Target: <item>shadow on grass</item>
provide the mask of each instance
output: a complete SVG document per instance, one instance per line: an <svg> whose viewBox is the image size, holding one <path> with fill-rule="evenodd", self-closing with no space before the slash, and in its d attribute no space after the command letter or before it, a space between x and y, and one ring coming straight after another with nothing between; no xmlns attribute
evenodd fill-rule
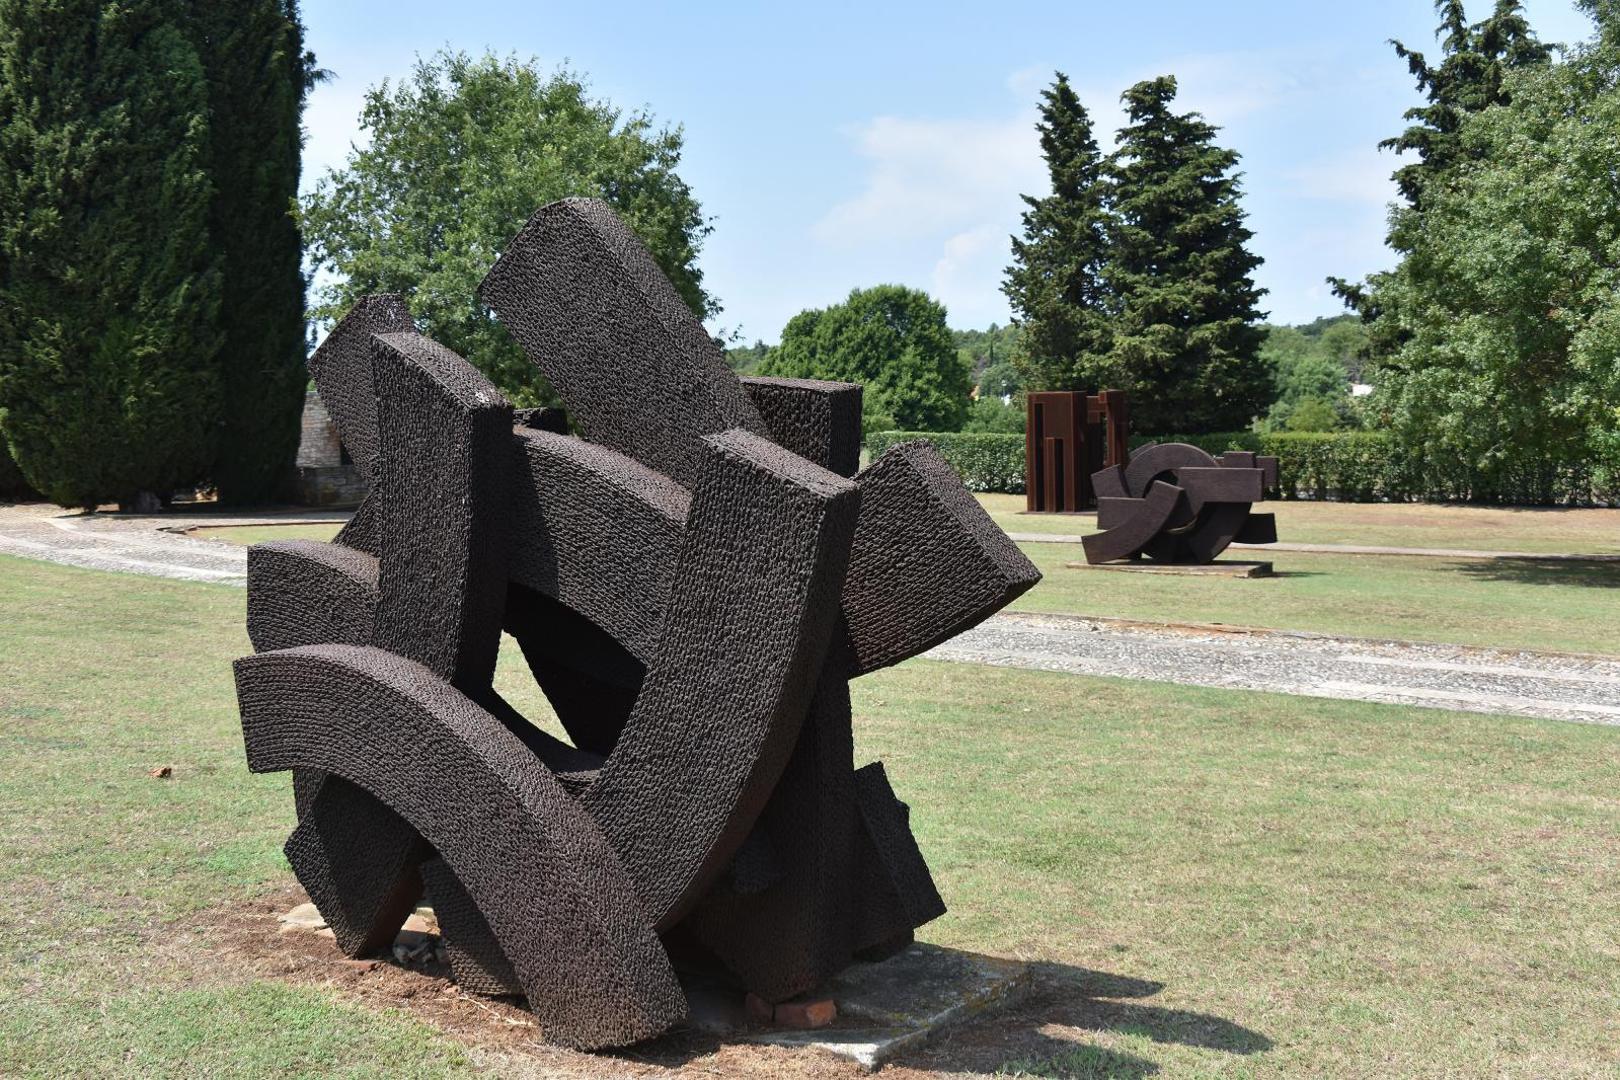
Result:
<svg viewBox="0 0 1620 1080"><path fill-rule="evenodd" d="M1246 1055L1268 1050L1274 1045L1268 1037L1225 1019L1207 1014L1137 1003L1161 991L1164 984L1064 965L1042 964L1035 966L1045 1003L1045 1022L1101 1032L1106 1031L1141 1036L1158 1043L1170 1043Z"/></svg>
<svg viewBox="0 0 1620 1080"><path fill-rule="evenodd" d="M1533 585L1561 585L1588 588L1620 588L1620 562L1599 560L1550 560L1502 558L1493 560L1461 561L1451 564L1448 568L1473 580Z"/></svg>
<svg viewBox="0 0 1620 1080"><path fill-rule="evenodd" d="M1054 1027L1247 1056L1270 1049L1273 1040L1229 1020L1209 1014L1142 1003L1164 989L1163 983L1055 963L1032 963L1032 992L1020 1001L937 1031L923 1047L902 1053L892 1064L902 1071L1016 1077L1052 1077L1067 1080L1134 1080L1159 1074L1162 1066L1144 1057L1052 1033ZM604 1053L603 1059L678 1070L702 1058L726 1052L727 1075L754 1076L780 1067L780 1059L764 1059L754 1066L734 1056L739 1048L737 1038L685 1029L632 1047Z"/></svg>
<svg viewBox="0 0 1620 1080"><path fill-rule="evenodd" d="M1158 1074L1162 1070L1160 1066L1143 1058L1097 1046L1077 1043L1042 1035L1038 1037L1040 1044L1033 1046L1024 1055L1001 1064L994 1075L1001 1077L1035 1077L1059 1080L1138 1080Z"/></svg>
<svg viewBox="0 0 1620 1080"><path fill-rule="evenodd" d="M1060 964L1034 964L1035 990L1028 1000L1006 1013L988 1017L942 1040L940 1045L904 1063L914 1069L944 1072L961 1071L998 1076L1052 1077L1067 1080L1134 1080L1159 1074L1161 1066L1145 1057L1053 1033L1055 1027L1163 1044L1249 1056L1274 1046L1268 1037L1223 1018L1199 1012L1150 1005L1143 1002L1165 989L1162 983Z"/></svg>

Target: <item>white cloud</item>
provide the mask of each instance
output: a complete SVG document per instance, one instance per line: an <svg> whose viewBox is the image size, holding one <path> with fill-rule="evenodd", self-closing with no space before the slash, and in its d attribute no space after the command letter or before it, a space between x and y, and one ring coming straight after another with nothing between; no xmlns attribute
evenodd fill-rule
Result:
<svg viewBox="0 0 1620 1080"><path fill-rule="evenodd" d="M1305 198L1376 205L1381 207L1397 198L1398 190L1391 173L1402 163L1393 153L1380 151L1375 147L1367 147L1318 159L1288 171L1283 177L1293 186L1293 194Z"/></svg>
<svg viewBox="0 0 1620 1080"><path fill-rule="evenodd" d="M1002 299L1000 288L1003 271L1009 260L1009 230L992 224L985 224L951 236L944 242L943 251L934 266L931 283L933 295L945 305L952 318L952 324L977 326L1001 319Z"/></svg>
<svg viewBox="0 0 1620 1080"><path fill-rule="evenodd" d="M858 247L877 242L931 236L951 236L985 223L985 209L1017 203L1019 193L1044 187L1044 171L1031 113L998 120L940 120L879 117L853 130L857 153L871 162L864 189L832 207L812 229L815 240L832 247Z"/></svg>
<svg viewBox="0 0 1620 1080"><path fill-rule="evenodd" d="M1035 128L1037 95L1053 78L1051 66L1030 66L1007 76L1008 101L1018 103L1002 116L924 118L883 115L848 129L854 151L866 165L858 189L833 202L810 231L824 256L842 264L898 281L929 267L926 286L950 309L953 325L967 326L1007 320L1007 307L998 286L1010 257L1006 239L1018 231L1023 194L1041 195L1050 190ZM1124 117L1118 103L1123 90L1138 81L1171 72L1178 77L1177 110L1199 112L1219 127L1277 123L1274 113L1296 114L1307 97L1343 94L1343 85L1329 81L1340 66L1300 53L1248 52L1175 56L1148 68L1077 80L1076 92L1092 113L1097 138L1106 154ZM1286 192L1279 195L1380 207L1392 197L1389 158L1368 151L1306 163L1284 176ZM1239 131L1237 145L1254 138Z"/></svg>

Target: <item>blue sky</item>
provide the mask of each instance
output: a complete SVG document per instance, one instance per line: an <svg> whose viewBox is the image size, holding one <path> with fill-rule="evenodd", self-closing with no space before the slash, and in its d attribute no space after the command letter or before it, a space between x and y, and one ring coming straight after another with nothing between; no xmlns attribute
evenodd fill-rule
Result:
<svg viewBox="0 0 1620 1080"><path fill-rule="evenodd" d="M1394 159L1374 144L1401 129L1401 111L1417 102L1411 78L1385 42L1392 37L1432 51L1435 19L1429 0L1369 0L1331 5L1318 0L1070 0L1066 3L736 4L622 2L611 5L490 0L305 0L311 45L336 78L314 92L307 118L306 186L346 158L366 87L407 71L415 55L444 47L535 56L549 68L567 60L601 97L685 127L684 175L715 221L701 260L707 284L726 306L716 325L773 342L794 312L839 301L852 287L894 282L925 289L947 305L953 327L979 327L1009 319L999 285L1025 192L1041 194L1047 185L1033 127L1038 93L1057 69L1069 74L1107 141L1120 122L1117 96L1134 81L1165 73L1179 76L1182 107L1203 112L1243 157L1245 201L1272 320L1291 323L1341 311L1322 281L1329 274L1357 277L1391 262L1382 241ZM1579 41L1590 28L1571 0L1528 0L1531 21L1545 41ZM1488 0L1471 0L1470 14L1483 16Z"/></svg>

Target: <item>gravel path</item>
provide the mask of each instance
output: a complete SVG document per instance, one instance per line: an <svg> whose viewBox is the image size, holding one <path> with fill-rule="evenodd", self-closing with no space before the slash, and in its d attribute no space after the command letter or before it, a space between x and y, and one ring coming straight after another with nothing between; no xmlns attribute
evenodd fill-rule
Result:
<svg viewBox="0 0 1620 1080"><path fill-rule="evenodd" d="M1284 632L1186 628L1059 615L1003 613L927 654L932 659L1228 688L1235 688L1620 725L1620 660L1397 642L1380 642ZM112 515L65 515L52 507L0 507L0 553L95 569L243 587L246 576L246 548L223 541L194 539L179 534L190 527L343 521L345 514L304 513L249 517L214 514L170 514L159 517Z"/></svg>
<svg viewBox="0 0 1620 1080"><path fill-rule="evenodd" d="M194 539L179 534L188 528L259 524L285 524L346 520L347 514L306 513L240 517L219 514L172 514L159 516L65 514L57 508L27 505L0 508L0 553L38 559L84 568L141 574L179 580L211 582L244 587L246 579L246 547L222 541Z"/></svg>
<svg viewBox="0 0 1620 1080"><path fill-rule="evenodd" d="M1285 632L1183 628L1056 615L1004 613L926 654L934 659L1225 688L1233 688L1620 725L1620 660L1401 642L1384 642Z"/></svg>

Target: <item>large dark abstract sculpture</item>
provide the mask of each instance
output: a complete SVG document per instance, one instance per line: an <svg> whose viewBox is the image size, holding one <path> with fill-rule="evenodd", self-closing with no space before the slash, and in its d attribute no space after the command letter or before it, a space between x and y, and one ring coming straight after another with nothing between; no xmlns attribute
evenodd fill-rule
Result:
<svg viewBox="0 0 1620 1080"><path fill-rule="evenodd" d="M1165 563L1211 563L1233 542L1260 544L1277 542L1274 515L1251 513L1251 506L1277 483L1277 458L1233 451L1216 458L1189 444L1169 443L1139 448L1127 466L1115 466L1098 472L1091 478L1098 495L1098 525L1103 531L1083 538L1087 562L1095 564L1143 557Z"/></svg>
<svg viewBox="0 0 1620 1080"><path fill-rule="evenodd" d="M1130 461L1128 401L1125 391L1106 390L1094 395L1067 391L1032 392L1026 395L1026 512L1077 512L1093 507L1097 501L1091 478L1094 472Z"/></svg>
<svg viewBox="0 0 1620 1080"><path fill-rule="evenodd" d="M585 1049L623 1044L662 1032L686 1013L676 966L719 971L772 1003L812 989L856 958L882 958L945 910L881 764L854 769L848 680L915 655L988 617L1040 578L926 443L897 445L859 474L860 387L781 379L740 380L632 233L598 200L570 200L542 208L493 267L482 295L559 394L580 435L568 435L555 412L517 414L474 367L416 332L397 297L362 300L321 346L311 370L371 494L336 541L259 544L249 555L249 630L257 653L235 667L245 742L253 771L293 770L299 821L286 855L347 954L382 949L424 896L438 914L453 975L467 990L525 994L548 1040ZM570 741L537 728L495 692L492 678L503 629L515 639Z"/></svg>

